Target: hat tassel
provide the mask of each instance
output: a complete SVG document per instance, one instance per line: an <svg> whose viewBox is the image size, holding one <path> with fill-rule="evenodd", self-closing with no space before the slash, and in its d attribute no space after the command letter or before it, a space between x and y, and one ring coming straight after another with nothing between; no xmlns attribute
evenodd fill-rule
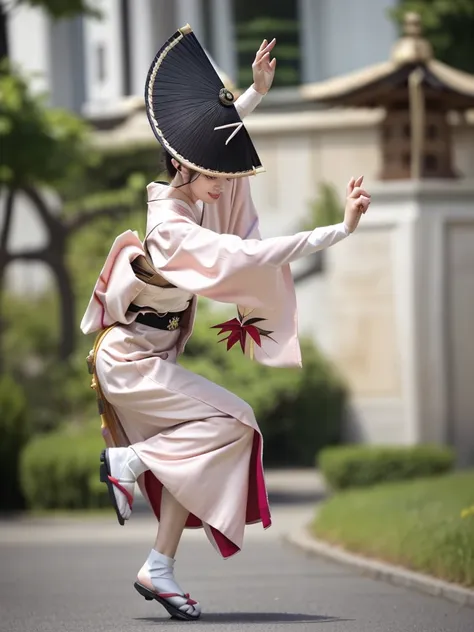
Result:
<svg viewBox="0 0 474 632"><path fill-rule="evenodd" d="M243 122L236 122L238 123L233 123L220 126L214 128L214 131L218 130L223 129L234 127L236 128L232 133L227 140L225 144L228 145L229 143L235 136L240 130L243 126Z"/></svg>

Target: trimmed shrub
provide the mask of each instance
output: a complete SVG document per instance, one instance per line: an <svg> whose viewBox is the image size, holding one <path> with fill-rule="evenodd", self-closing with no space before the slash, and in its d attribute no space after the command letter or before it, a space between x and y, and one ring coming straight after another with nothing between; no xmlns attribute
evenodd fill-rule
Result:
<svg viewBox="0 0 474 632"><path fill-rule="evenodd" d="M453 468L455 456L451 448L443 446L427 445L410 447L362 446L350 446L331 447L322 450L316 460L329 485L335 490L344 489L352 487L367 487L381 482L398 481L442 474L447 472Z"/></svg>
<svg viewBox="0 0 474 632"><path fill-rule="evenodd" d="M37 437L28 444L23 452L21 460L21 477L22 487L29 509L90 509L108 506L107 487L99 482L99 455L104 446L98 422L96 427L84 429L66 429Z"/></svg>
<svg viewBox="0 0 474 632"><path fill-rule="evenodd" d="M19 469L20 453L28 438L27 411L25 396L20 386L8 375L3 375L0 379L0 501L0 510L18 509L23 506L23 499L19 482Z"/></svg>

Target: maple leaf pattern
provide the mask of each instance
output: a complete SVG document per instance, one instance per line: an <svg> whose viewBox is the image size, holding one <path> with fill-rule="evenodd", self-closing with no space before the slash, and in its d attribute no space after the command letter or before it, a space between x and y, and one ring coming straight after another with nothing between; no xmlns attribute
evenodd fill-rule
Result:
<svg viewBox="0 0 474 632"><path fill-rule="evenodd" d="M260 348L262 345L262 338L267 338L276 342L271 336L273 331L262 329L257 323L265 322L266 318L249 318L243 316L238 309L238 317L211 327L214 329L220 329L218 336L228 332L228 336L218 341L223 342L227 341L227 352L236 344L239 343L243 353L245 354L245 349L247 338L247 334L251 339L251 346L253 340Z"/></svg>

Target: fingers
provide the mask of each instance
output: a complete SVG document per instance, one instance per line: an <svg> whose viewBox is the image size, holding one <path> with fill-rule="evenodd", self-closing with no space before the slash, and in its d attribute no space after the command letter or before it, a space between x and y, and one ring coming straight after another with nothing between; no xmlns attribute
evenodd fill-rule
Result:
<svg viewBox="0 0 474 632"><path fill-rule="evenodd" d="M270 53L265 53L259 61L252 64L253 69L263 70L265 72L273 73L276 67L276 57L270 63Z"/></svg>
<svg viewBox="0 0 474 632"><path fill-rule="evenodd" d="M361 213L365 213L370 205L371 199L363 195L360 196L360 197L356 199L355 204L356 209Z"/></svg>
<svg viewBox="0 0 474 632"><path fill-rule="evenodd" d="M354 187L355 181L353 177L351 177L346 189L346 196L349 197Z"/></svg>
<svg viewBox="0 0 474 632"><path fill-rule="evenodd" d="M360 176L356 179L352 176L346 188L347 196L347 197L351 194L355 187L360 187L364 178L364 176Z"/></svg>
<svg viewBox="0 0 474 632"><path fill-rule="evenodd" d="M273 38L269 43L266 48L267 51L269 52L273 49L276 44L276 38Z"/></svg>
<svg viewBox="0 0 474 632"><path fill-rule="evenodd" d="M265 38L256 54L255 61L254 63L259 63L262 59L267 53L269 54L274 47L276 43L276 38L273 38L273 39L269 44Z"/></svg>
<svg viewBox="0 0 474 632"><path fill-rule="evenodd" d="M348 197L355 198L356 198L362 195L367 197L369 198L372 196L367 191L357 186L354 186L353 190L351 192Z"/></svg>

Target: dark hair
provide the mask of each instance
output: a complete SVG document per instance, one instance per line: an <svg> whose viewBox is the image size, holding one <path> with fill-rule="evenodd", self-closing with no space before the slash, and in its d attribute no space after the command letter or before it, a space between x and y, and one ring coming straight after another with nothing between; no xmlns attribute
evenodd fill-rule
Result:
<svg viewBox="0 0 474 632"><path fill-rule="evenodd" d="M177 170L175 166L173 165L172 161L172 157L166 150L164 153L165 163L166 169L168 174L171 179L175 177Z"/></svg>
<svg viewBox="0 0 474 632"><path fill-rule="evenodd" d="M166 169L169 177L173 179L178 171L172 162L172 156L166 150L164 153ZM200 174L192 170L189 170L190 176L189 181L179 186L184 186L187 184L189 184L198 178Z"/></svg>

